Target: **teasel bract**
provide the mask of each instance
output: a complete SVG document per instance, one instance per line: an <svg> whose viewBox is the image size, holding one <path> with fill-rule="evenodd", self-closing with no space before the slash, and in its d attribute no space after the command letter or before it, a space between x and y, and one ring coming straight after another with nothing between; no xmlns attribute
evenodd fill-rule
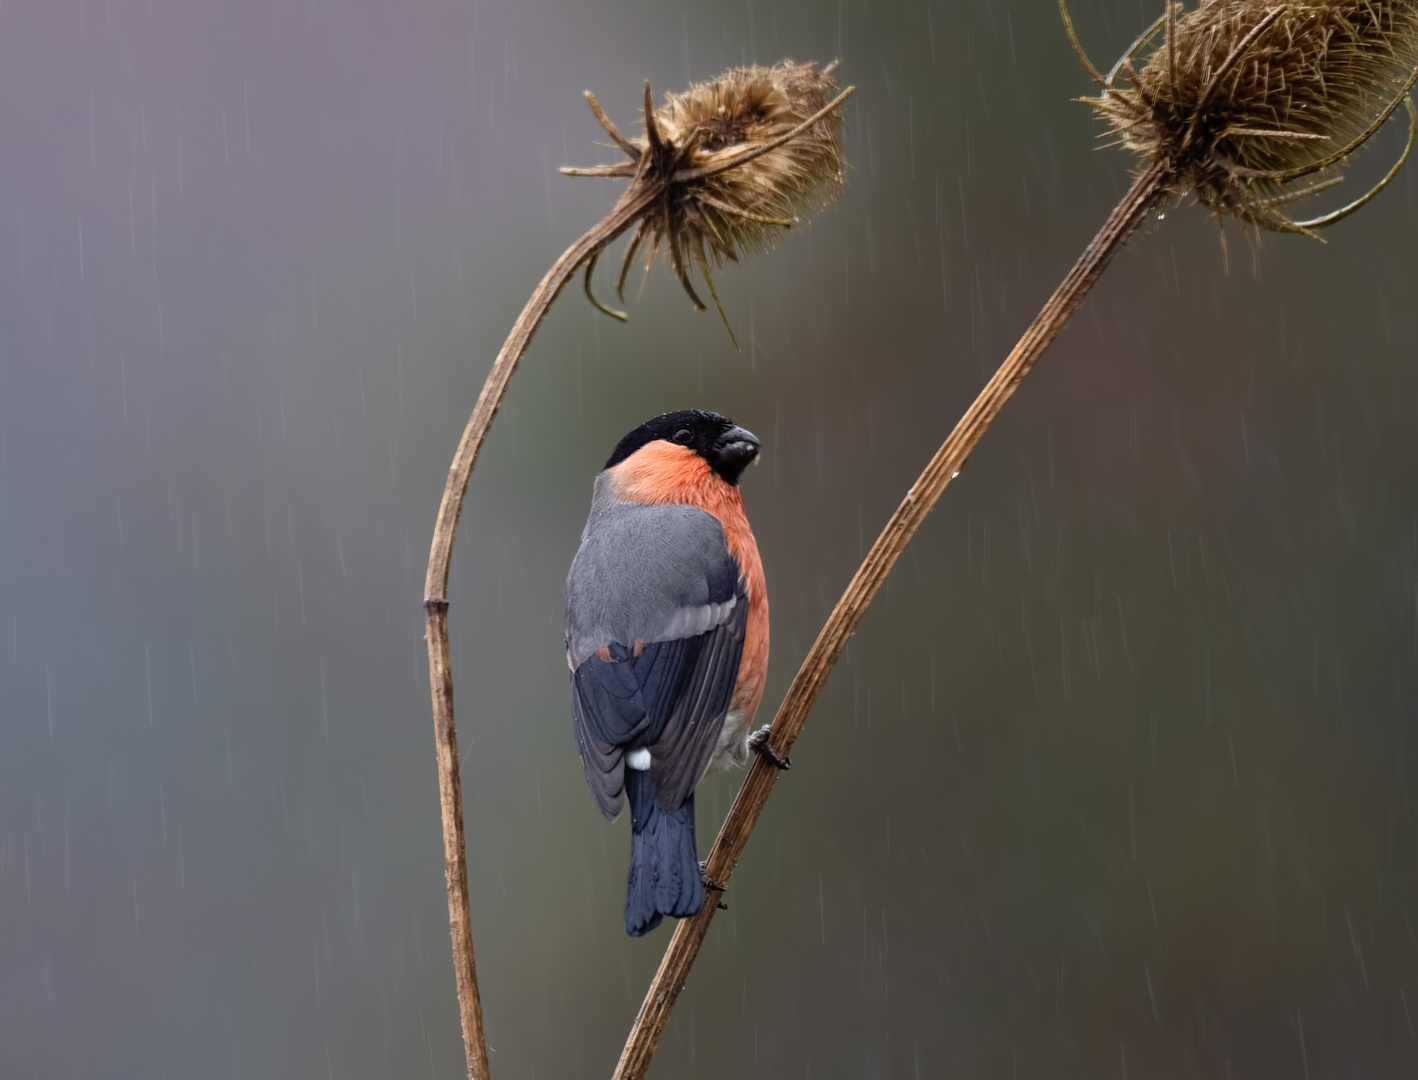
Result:
<svg viewBox="0 0 1418 1080"><path fill-rule="evenodd" d="M644 88L645 137L633 141L620 134L591 94L586 95L596 116L631 162L568 173L629 178L631 182L606 218L575 242L554 264L532 294L492 366L450 466L435 527L426 574L424 603L453 956L469 1077L487 1080L488 1063L472 944L448 627L448 581L457 526L474 464L512 376L536 328L565 284L585 266L588 296L594 263L605 248L633 226L636 232L625 262L628 267L637 247L665 248L684 289L703 308L689 280L687 258L697 261L716 300L708 265L764 249L778 231L821 207L841 189L846 167L842 152L840 106L854 88L839 91L830 70L785 61L775 66L735 69L674 96L656 113L648 81Z"/></svg>
<svg viewBox="0 0 1418 1080"><path fill-rule="evenodd" d="M1284 5L1255 0L1206 0L1185 16L1173 4L1104 76L1088 63L1061 3L1066 32L1101 90L1090 102L1109 124L1110 134L1139 157L1133 184L1003 363L907 492L830 614L777 711L767 737L776 754L786 758L827 678L898 557L1015 389L1147 215L1190 193L1220 220L1230 217L1246 226L1253 240L1262 229L1313 235L1367 203L1394 176L1411 150L1418 122L1407 96L1418 74L1418 0L1308 0ZM699 915L679 922L620 1058L614 1080L641 1080L716 910L708 903ZM1339 210L1310 220L1294 220L1283 207L1335 184L1346 162L1402 104L1408 105L1409 142L1398 162L1369 193ZM753 765L709 853L705 875L721 885L728 880L779 774L777 767L759 759ZM1138 69L1133 59L1161 34L1163 38Z"/></svg>

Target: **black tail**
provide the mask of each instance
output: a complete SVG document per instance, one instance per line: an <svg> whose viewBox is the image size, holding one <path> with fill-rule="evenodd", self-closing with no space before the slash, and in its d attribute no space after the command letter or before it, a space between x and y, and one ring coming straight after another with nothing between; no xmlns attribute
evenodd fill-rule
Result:
<svg viewBox="0 0 1418 1080"><path fill-rule="evenodd" d="M649 771L625 768L625 780L632 818L632 844L625 911L625 926L628 936L639 937L658 926L663 916L683 917L697 914L703 906L704 892L696 848L693 793L674 813L665 813L656 802L653 782Z"/></svg>

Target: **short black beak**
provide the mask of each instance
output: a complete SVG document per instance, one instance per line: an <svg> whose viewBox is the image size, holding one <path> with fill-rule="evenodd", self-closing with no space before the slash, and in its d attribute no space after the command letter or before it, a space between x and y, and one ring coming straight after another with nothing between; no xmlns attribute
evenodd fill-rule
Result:
<svg viewBox="0 0 1418 1080"><path fill-rule="evenodd" d="M757 457L760 447L758 438L744 428L733 426L720 436L715 445L715 471L731 483L736 483L741 472Z"/></svg>

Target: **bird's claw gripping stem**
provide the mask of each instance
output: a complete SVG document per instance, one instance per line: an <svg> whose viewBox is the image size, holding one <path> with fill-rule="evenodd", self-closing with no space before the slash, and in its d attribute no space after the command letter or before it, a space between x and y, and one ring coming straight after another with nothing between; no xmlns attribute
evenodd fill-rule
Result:
<svg viewBox="0 0 1418 1080"><path fill-rule="evenodd" d="M747 745L764 759L781 771L789 770L791 764L790 759L779 754L769 742L770 726L766 725L750 735Z"/></svg>
<svg viewBox="0 0 1418 1080"><path fill-rule="evenodd" d="M707 872L707 862L701 861L699 866L702 883L706 889L711 889L717 892L721 895L726 892L726 886L710 876ZM716 904L719 910L727 910L727 905L720 901Z"/></svg>

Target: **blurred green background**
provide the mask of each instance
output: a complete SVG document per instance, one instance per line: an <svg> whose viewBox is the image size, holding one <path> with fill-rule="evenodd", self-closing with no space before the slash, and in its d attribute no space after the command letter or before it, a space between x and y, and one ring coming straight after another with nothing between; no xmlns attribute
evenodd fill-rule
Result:
<svg viewBox="0 0 1418 1080"><path fill-rule="evenodd" d="M561 632L562 584L599 466L624 431L667 408L713 407L760 434L766 453L743 487L770 581L774 642L765 721L866 547L918 471L1126 187L1129 164L1072 98L1090 91L1049 0L907 3L481 2L12 0L0 12L0 1069L3 1077L456 1077L463 1065L448 941L420 603L428 539L449 456L497 347L545 267L612 204L617 182L563 179L556 166L615 160L579 94L591 87L622 126L633 127L643 77L660 92L739 63L842 58L851 176L840 204L718 282L744 352L659 269L622 327L569 291L536 338L482 457L456 552L452 613L476 948L496 1077L607 1076L668 934L630 941L620 929L628 824L604 824L583 785L571 735ZM898 566L824 693L748 849L656 1059L656 1077L1400 1077L1418 1073L1418 838L1413 801L1418 703L1418 224L1411 168L1364 212L1315 242L1231 233L1227 273L1211 221L1182 206L1138 236L1008 407ZM1081 2L1073 13L1096 62L1108 62L1159 12L1144 4ZM705 851L740 778L724 776L698 800ZM1395 123L1357 163L1355 185L1380 174L1402 143Z"/></svg>

